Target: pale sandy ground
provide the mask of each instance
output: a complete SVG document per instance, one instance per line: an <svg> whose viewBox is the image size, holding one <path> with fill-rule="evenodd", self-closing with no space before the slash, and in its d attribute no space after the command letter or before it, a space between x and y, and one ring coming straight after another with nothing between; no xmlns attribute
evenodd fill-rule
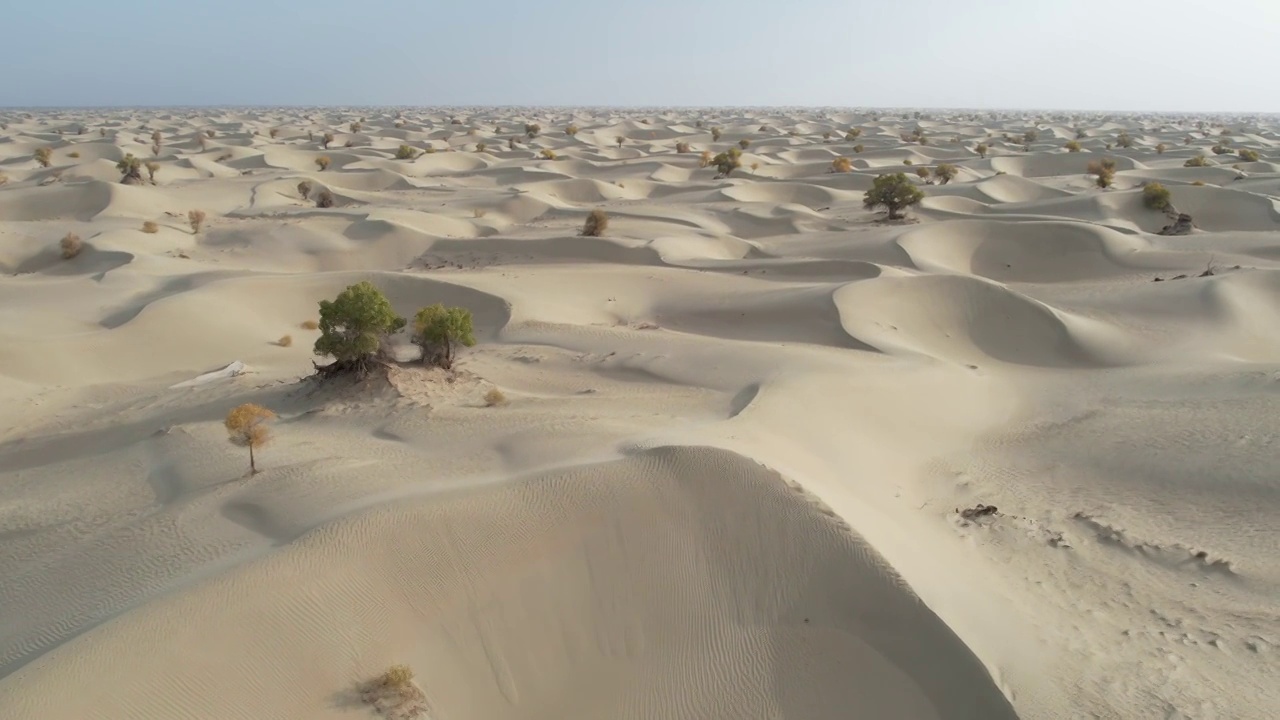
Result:
<svg viewBox="0 0 1280 720"><path fill-rule="evenodd" d="M0 113L0 456L0 719L231 720L373 718L352 689L395 662L413 666L435 719L733 718L1280 718L1280 122L1227 119L1230 144L1260 151L1259 163L1209 153L1223 126L1190 118L834 112L404 111L343 110ZM480 344L464 352L455 378L409 365L356 392L308 386L317 302L359 279L373 279L404 314L438 301L472 309ZM960 167L954 183L931 186L909 223L884 224L860 202L876 173L903 170L903 160ZM252 400L281 414L255 477L220 425L228 408ZM1186 238L1153 235L1168 219L1140 203L1141 182L1160 180L1200 228ZM750 138L742 171L720 181L695 152ZM156 185L122 186L114 163L127 151L160 163ZM1088 159L1117 158L1117 186L1100 192L1083 173ZM613 219L605 238L576 237L586 213L601 206ZM338 207L320 210L297 196L301 179L334 192ZM181 384L238 360L249 373L201 384ZM57 241L72 230L86 242L80 257L60 260ZM400 142L439 151L409 162L391 159ZM510 151L505 141L533 120L544 133ZM195 237L184 222L190 208L208 212L208 228ZM968 523L956 509L993 504L1000 513ZM1080 155L1062 149L1078 125L1087 131ZM838 155L853 158L853 173L827 173ZM485 408L482 396L496 385L509 402ZM1126 127L1135 147L1104 149ZM53 148L48 170L31 160L37 147ZM1017 137L1034 126L1040 137L1025 151ZM900 140L920 124L928 146ZM861 154L842 133L862 127ZM1198 152L1210 166L1183 167Z"/></svg>

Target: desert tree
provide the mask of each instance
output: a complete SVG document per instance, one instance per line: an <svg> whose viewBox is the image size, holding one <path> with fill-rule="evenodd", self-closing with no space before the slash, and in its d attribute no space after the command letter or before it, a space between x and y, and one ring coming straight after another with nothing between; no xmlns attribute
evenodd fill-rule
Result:
<svg viewBox="0 0 1280 720"><path fill-rule="evenodd" d="M363 126L361 122L357 121L354 121L349 124L350 132L354 134L360 132Z"/></svg>
<svg viewBox="0 0 1280 720"><path fill-rule="evenodd" d="M744 150L745 150L750 146L751 142L748 138L744 138L739 141L738 145Z"/></svg>
<svg viewBox="0 0 1280 720"><path fill-rule="evenodd" d="M42 147L35 150L33 156L36 161L41 167L46 168L50 167L51 163L51 150L46 147Z"/></svg>
<svg viewBox="0 0 1280 720"><path fill-rule="evenodd" d="M1203 155L1197 155L1184 162L1184 167L1204 167L1209 165L1207 158Z"/></svg>
<svg viewBox="0 0 1280 720"><path fill-rule="evenodd" d="M206 219L207 215L203 210L195 209L189 211L187 216L189 224L192 230L193 234L198 234L200 231Z"/></svg>
<svg viewBox="0 0 1280 720"><path fill-rule="evenodd" d="M242 447L247 447L249 451L251 474L257 474L255 451L269 442L271 438L268 423L277 417L276 413L262 406L251 403L246 403L232 409L225 418L224 425L233 444Z"/></svg>
<svg viewBox="0 0 1280 720"><path fill-rule="evenodd" d="M155 177L161 166L155 162L147 161L144 166L148 174L148 180L154 184L155 182Z"/></svg>
<svg viewBox="0 0 1280 720"><path fill-rule="evenodd" d="M542 129L538 123L529 123L524 126L526 136L531 139L536 137L541 133Z"/></svg>
<svg viewBox="0 0 1280 720"><path fill-rule="evenodd" d="M79 255L83 249L83 244L79 236L70 232L61 239L60 244L61 257L65 260L71 259Z"/></svg>
<svg viewBox="0 0 1280 720"><path fill-rule="evenodd" d="M849 158L845 157L838 157L833 160L830 172L835 173L847 173L852 171L852 164Z"/></svg>
<svg viewBox="0 0 1280 720"><path fill-rule="evenodd" d="M934 170L934 174L942 185L946 184L956 177L958 170L954 164L942 163Z"/></svg>
<svg viewBox="0 0 1280 720"><path fill-rule="evenodd" d="M1100 189L1105 189L1111 186L1114 180L1116 164L1114 160L1109 158L1102 158L1104 159L1090 161L1087 166L1087 174L1095 176L1094 182Z"/></svg>
<svg viewBox="0 0 1280 720"><path fill-rule="evenodd" d="M121 183L128 185L141 184L142 182L141 172L143 168L142 161L131 154L126 154L116 165L117 170L122 173Z"/></svg>
<svg viewBox="0 0 1280 720"><path fill-rule="evenodd" d="M314 162L318 166L320 171L323 171L327 169L331 163L331 159L327 156L322 156L315 158Z"/></svg>
<svg viewBox="0 0 1280 720"><path fill-rule="evenodd" d="M332 133L326 132L322 137L321 145L324 149L328 149L330 145L335 139L335 137Z"/></svg>
<svg viewBox="0 0 1280 720"><path fill-rule="evenodd" d="M1144 205L1148 208L1163 211L1170 209L1171 205L1171 194L1169 190L1160 183L1152 181L1144 184L1142 197Z"/></svg>
<svg viewBox="0 0 1280 720"><path fill-rule="evenodd" d="M920 202L924 197L924 193L910 181L904 173L878 175L873 182L873 186L864 195L864 206L869 209L884 207L888 210L888 220L901 219L903 210Z"/></svg>
<svg viewBox="0 0 1280 720"><path fill-rule="evenodd" d="M378 288L367 280L347 287L332 301L326 300L319 303L319 325L320 335L313 347L314 355L333 357L333 362L324 366L315 365L317 373L322 379L348 373L361 377L365 376L378 358L385 340L405 326L405 319L396 314L390 302Z"/></svg>
<svg viewBox="0 0 1280 720"><path fill-rule="evenodd" d="M452 368L454 358L455 346L472 347L476 342L473 333L472 313L468 310L460 307L447 307L438 303L419 310L414 318L413 342L422 349L422 363L448 370Z"/></svg>
<svg viewBox="0 0 1280 720"><path fill-rule="evenodd" d="M327 189L323 189L317 194L316 203L316 207L321 208L332 208L335 204L335 199L331 191Z"/></svg>
<svg viewBox="0 0 1280 720"><path fill-rule="evenodd" d="M727 178L733 171L741 166L741 150L735 146L728 149L718 154L712 159L711 164L715 166L717 170L717 178Z"/></svg>
<svg viewBox="0 0 1280 720"><path fill-rule="evenodd" d="M621 135L615 136L615 142L619 149L622 147L625 141L625 137Z"/></svg>
<svg viewBox="0 0 1280 720"><path fill-rule="evenodd" d="M1071 140L1065 143L1064 147L1068 152L1075 153L1081 151L1081 146L1079 142L1075 140Z"/></svg>
<svg viewBox="0 0 1280 720"><path fill-rule="evenodd" d="M916 171L916 175L928 184L933 184L932 174L929 168L925 167L919 167Z"/></svg>
<svg viewBox="0 0 1280 720"><path fill-rule="evenodd" d="M304 180L298 183L297 189L302 199L305 200L309 199L313 187L311 182Z"/></svg>
<svg viewBox="0 0 1280 720"><path fill-rule="evenodd" d="M1133 141L1130 135L1126 132L1123 131L1118 134L1115 143L1119 148L1131 148L1133 144Z"/></svg>
<svg viewBox="0 0 1280 720"><path fill-rule="evenodd" d="M1243 160L1247 162L1258 162L1260 157L1257 151L1250 149L1242 149L1238 151L1238 156Z"/></svg>
<svg viewBox="0 0 1280 720"><path fill-rule="evenodd" d="M722 130L718 127L711 127L711 134L713 141L719 141L722 136Z"/></svg>
<svg viewBox="0 0 1280 720"><path fill-rule="evenodd" d="M974 150L981 158L985 159L987 154L989 150L989 146L985 143L981 143L976 146Z"/></svg>
<svg viewBox="0 0 1280 720"><path fill-rule="evenodd" d="M402 160L414 160L418 155L414 148L407 144L401 144L397 150L395 155L395 159Z"/></svg>
<svg viewBox="0 0 1280 720"><path fill-rule="evenodd" d="M600 237L607 230L609 222L608 216L602 209L593 209L588 215L580 232L580 236L591 237Z"/></svg>

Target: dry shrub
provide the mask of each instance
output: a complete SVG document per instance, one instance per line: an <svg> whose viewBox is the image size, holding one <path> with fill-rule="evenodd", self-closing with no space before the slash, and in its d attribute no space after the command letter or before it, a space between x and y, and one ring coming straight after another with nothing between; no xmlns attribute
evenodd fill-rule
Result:
<svg viewBox="0 0 1280 720"><path fill-rule="evenodd" d="M159 226L155 222L151 221L145 221L142 226L142 232L150 234L154 234L158 232Z"/></svg>
<svg viewBox="0 0 1280 720"><path fill-rule="evenodd" d="M1163 143L1159 143L1155 149L1158 154L1163 154L1167 149L1167 145Z"/></svg>
<svg viewBox="0 0 1280 720"><path fill-rule="evenodd" d="M1064 146L1068 151L1073 153L1081 151L1081 146L1079 142L1074 140L1069 140Z"/></svg>
<svg viewBox="0 0 1280 720"><path fill-rule="evenodd" d="M73 233L68 233L60 242L61 255L63 259L68 260L77 256L83 251L83 244L79 236Z"/></svg>
<svg viewBox="0 0 1280 720"><path fill-rule="evenodd" d="M298 183L297 188L301 198L305 200L309 198L313 187L309 181L304 180Z"/></svg>
<svg viewBox="0 0 1280 720"><path fill-rule="evenodd" d="M320 171L323 171L327 169L331 163L331 159L327 156L316 157L314 161L319 168Z"/></svg>
<svg viewBox="0 0 1280 720"><path fill-rule="evenodd" d="M335 199L332 193L327 189L325 189L320 191L317 196L316 205L319 208L332 208L335 204Z"/></svg>
<svg viewBox="0 0 1280 720"><path fill-rule="evenodd" d="M903 164L909 166L913 165L914 163L912 159L908 158L903 160Z"/></svg>
<svg viewBox="0 0 1280 720"><path fill-rule="evenodd" d="M1191 183L1193 186L1202 187L1206 185L1205 181L1200 180L1196 180Z"/></svg>
<svg viewBox="0 0 1280 720"><path fill-rule="evenodd" d="M216 162L225 162L233 158L233 154L229 152L223 154L216 158Z"/></svg>
<svg viewBox="0 0 1280 720"><path fill-rule="evenodd" d="M254 450L268 443L271 438L267 423L277 417L273 411L255 404L247 403L232 409L225 418L224 425L233 444L249 449L252 475L257 473Z"/></svg>
<svg viewBox="0 0 1280 720"><path fill-rule="evenodd" d="M68 157L75 159L81 158L81 154L77 151L73 151L68 154Z"/></svg>
<svg viewBox="0 0 1280 720"><path fill-rule="evenodd" d="M691 147L689 143L683 142L677 142L675 148L677 153L682 154L691 152Z"/></svg>
<svg viewBox="0 0 1280 720"><path fill-rule="evenodd" d="M620 135L615 137L615 141L618 147L621 148L625 141L625 137Z"/></svg>
<svg viewBox="0 0 1280 720"><path fill-rule="evenodd" d="M1238 151L1238 156L1243 160L1247 162L1258 162L1260 157L1257 151L1250 149L1242 149Z"/></svg>
<svg viewBox="0 0 1280 720"><path fill-rule="evenodd" d="M476 152L485 152L486 148L487 148L487 144L483 142L476 143Z"/></svg>
<svg viewBox="0 0 1280 720"><path fill-rule="evenodd" d="M481 208L473 208L473 217L478 219L486 216L486 210Z"/></svg>
<svg viewBox="0 0 1280 720"><path fill-rule="evenodd" d="M865 148L863 144L857 144L852 148L854 152L859 154L863 152Z"/></svg>
<svg viewBox="0 0 1280 720"><path fill-rule="evenodd" d="M489 390L485 395L484 398L486 406L491 407L505 404L507 400L505 394L499 389L495 387Z"/></svg>
<svg viewBox="0 0 1280 720"><path fill-rule="evenodd" d="M318 322L313 320L307 320L300 323L300 328L307 330L317 330L319 326Z"/></svg>
<svg viewBox="0 0 1280 720"><path fill-rule="evenodd" d="M207 137L211 139L215 137L216 133L215 130L209 129L210 130L206 130L206 133Z"/></svg>
<svg viewBox="0 0 1280 720"><path fill-rule="evenodd" d="M1115 173L1115 160L1108 158L1090 161L1087 166L1087 173L1095 176L1095 184L1100 188L1105 189L1111 186L1113 182Z"/></svg>
<svg viewBox="0 0 1280 720"><path fill-rule="evenodd" d="M593 209L586 219L580 234L589 237L599 237L605 232L608 226L608 216L603 210L597 209Z"/></svg>
<svg viewBox="0 0 1280 720"><path fill-rule="evenodd" d="M155 181L155 175L160 170L160 164L153 162L146 162L144 166L148 173L148 178L153 184Z"/></svg>
<svg viewBox="0 0 1280 720"><path fill-rule="evenodd" d="M269 131L269 135L272 139L276 139L279 134L279 128L271 128Z"/></svg>
<svg viewBox="0 0 1280 720"><path fill-rule="evenodd" d="M719 141L722 136L722 130L718 127L713 127L711 130L711 134L713 141Z"/></svg>
<svg viewBox="0 0 1280 720"><path fill-rule="evenodd" d="M329 145L334 141L335 137L332 133L325 132L322 138L322 148L328 149Z"/></svg>
<svg viewBox="0 0 1280 720"><path fill-rule="evenodd" d="M705 168L711 164L713 157L712 152L708 150L701 153L699 159L699 168Z"/></svg>
<svg viewBox="0 0 1280 720"><path fill-rule="evenodd" d="M362 699L389 720L413 720L423 717L426 713L426 696L414 681L413 671L406 665L397 665L391 667L379 677L363 684L360 689Z"/></svg>
<svg viewBox="0 0 1280 720"><path fill-rule="evenodd" d="M206 219L206 213L201 210L195 209L189 211L187 215L190 227L192 228L193 234L198 234Z"/></svg>
<svg viewBox="0 0 1280 720"><path fill-rule="evenodd" d="M0 186L7 184L9 180L8 176L0 172Z"/></svg>
<svg viewBox="0 0 1280 720"><path fill-rule="evenodd" d="M849 158L845 157L838 157L833 160L832 165L831 172L840 173L847 173L852 171L852 164Z"/></svg>
<svg viewBox="0 0 1280 720"><path fill-rule="evenodd" d="M1209 165L1206 157L1202 155L1197 155L1184 162L1184 167L1204 167Z"/></svg>
<svg viewBox="0 0 1280 720"><path fill-rule="evenodd" d="M395 154L395 159L402 160L411 160L417 158L417 153L413 147L407 144L401 144L398 148Z"/></svg>
<svg viewBox="0 0 1280 720"><path fill-rule="evenodd" d="M291 335L286 334L279 339L276 344L281 347L290 347L293 341Z"/></svg>
<svg viewBox="0 0 1280 720"><path fill-rule="evenodd" d="M51 152L49 148L42 147L37 149L34 153L34 158L40 166L45 168L50 167L51 161Z"/></svg>
<svg viewBox="0 0 1280 720"><path fill-rule="evenodd" d="M578 126L574 125L569 125L565 130L566 135L573 137L579 132Z"/></svg>
<svg viewBox="0 0 1280 720"><path fill-rule="evenodd" d="M743 138L738 143L741 148L745 150L750 146L751 142L749 139Z"/></svg>
<svg viewBox="0 0 1280 720"><path fill-rule="evenodd" d="M557 160L557 154L552 150L548 148L545 148L540 151L540 155L543 159L552 160Z"/></svg>

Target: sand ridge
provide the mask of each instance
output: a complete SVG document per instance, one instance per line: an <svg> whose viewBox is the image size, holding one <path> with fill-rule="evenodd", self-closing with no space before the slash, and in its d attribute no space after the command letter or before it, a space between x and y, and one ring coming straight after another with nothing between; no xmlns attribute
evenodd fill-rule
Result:
<svg viewBox="0 0 1280 720"><path fill-rule="evenodd" d="M1273 118L942 111L317 108L0 112L0 653L0 716L111 718L373 718L355 688L397 663L413 666L430 718L1063 718L1086 717L1271 718L1280 712L1280 564L1273 422L1280 389L1280 124ZM309 385L317 302L362 279L377 283L401 315L437 302L470 308L478 341L449 373L408 362L356 389ZM221 426L228 409L249 401L280 414L254 477ZM900 223L861 203L877 174L902 171L927 195ZM1174 217L1143 205L1143 182L1169 187L1174 208L1195 218L1190 236L1157 235ZM154 182L124 186L114 164L128 153L157 165ZM722 179L698 157L746 142L741 167ZM1099 190L1085 166L1105 156L1117 165L1114 186ZM584 217L598 207L611 217L603 238L579 236ZM950 183L916 176L944 162L957 167ZM64 260L58 241L73 232L84 249ZM192 208L209 214L199 234L186 223Z"/></svg>

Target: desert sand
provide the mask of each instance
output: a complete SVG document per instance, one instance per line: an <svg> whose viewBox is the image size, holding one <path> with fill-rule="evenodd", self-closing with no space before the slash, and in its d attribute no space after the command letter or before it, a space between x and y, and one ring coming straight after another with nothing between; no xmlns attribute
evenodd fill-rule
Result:
<svg viewBox="0 0 1280 720"><path fill-rule="evenodd" d="M312 720L379 717L357 688L394 664L412 667L430 719L1182 718L1260 720L1280 716L1280 118L971 111L406 109L0 110L0 719ZM448 371L423 367L401 336L394 364L360 384L312 382L317 303L364 279L377 284L404 316L437 302L471 310L478 342ZM228 409L252 401L279 413L255 476L222 425ZM926 197L899 222L862 205L876 175L905 171ZM124 185L116 164L127 153L157 165L153 181ZM744 141L741 167L722 178L699 159ZM1155 180L1170 191L1174 213L1145 206L1143 184ZM585 216L598 207L611 221L602 237L579 236ZM1115 184L1101 190L1086 166L1111 157ZM1159 235L1178 211L1190 216L1189 235ZM957 170L950 183L916 177L945 163ZM70 232L83 244L65 260L59 242ZM197 234L186 219L194 208L208 216Z"/></svg>

